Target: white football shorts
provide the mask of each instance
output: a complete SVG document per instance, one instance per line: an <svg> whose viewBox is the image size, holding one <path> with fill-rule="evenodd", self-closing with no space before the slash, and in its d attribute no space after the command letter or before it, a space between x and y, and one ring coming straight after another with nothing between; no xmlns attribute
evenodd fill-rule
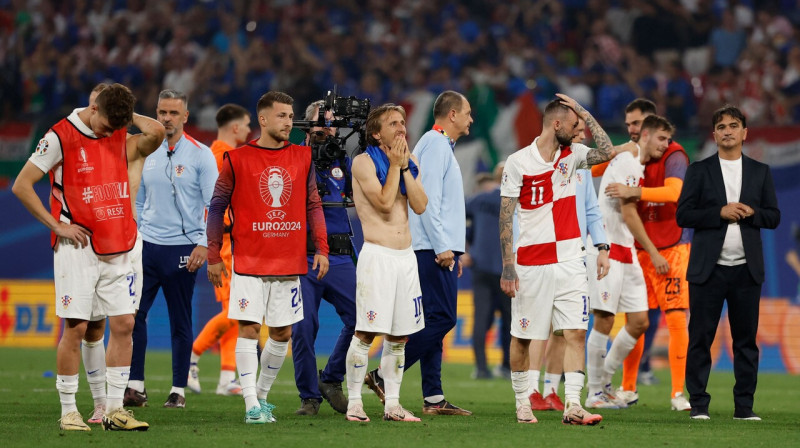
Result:
<svg viewBox="0 0 800 448"><path fill-rule="evenodd" d="M391 249L371 243L365 242L359 256L356 274L357 281L356 292L356 312L357 317L356 330L366 332L399 336L405 336L421 331L425 327L422 303L422 296L416 257L411 247L400 250Z"/></svg>

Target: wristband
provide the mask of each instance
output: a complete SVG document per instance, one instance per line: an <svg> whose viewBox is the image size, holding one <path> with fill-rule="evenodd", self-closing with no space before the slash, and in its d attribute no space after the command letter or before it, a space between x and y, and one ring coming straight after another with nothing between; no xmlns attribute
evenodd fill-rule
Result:
<svg viewBox="0 0 800 448"><path fill-rule="evenodd" d="M401 176L404 172L409 171L410 167L408 166L407 166L404 168L400 167L402 168L400 170Z"/></svg>
<svg viewBox="0 0 800 448"><path fill-rule="evenodd" d="M598 249L596 250L600 251L604 250L606 251L610 251L610 246L607 244L598 244L594 246Z"/></svg>

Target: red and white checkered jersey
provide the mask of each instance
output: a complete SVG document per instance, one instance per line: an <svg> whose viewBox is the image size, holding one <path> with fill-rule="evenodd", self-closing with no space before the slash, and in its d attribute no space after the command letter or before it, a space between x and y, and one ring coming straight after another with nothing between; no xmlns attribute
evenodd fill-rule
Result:
<svg viewBox="0 0 800 448"><path fill-rule="evenodd" d="M620 200L606 195L604 191L607 186L612 183L620 183L630 187L639 187L644 180L644 167L635 156L628 151L624 151L617 155L610 163L603 176L599 189L599 204L607 237L610 243L630 248L634 246L634 237L623 220L621 212Z"/></svg>
<svg viewBox="0 0 800 448"><path fill-rule="evenodd" d="M575 196L576 192L575 174L577 169L587 168L586 159L589 147L575 142L569 147L563 146L557 151L553 162L546 162L542 157L537 146L538 136L532 144L519 150L507 158L501 184L501 195L505 197L515 197L519 199L519 205L517 211L520 233L517 242L517 263L521 265L543 265L572 260L584 256L584 251L577 217Z"/></svg>

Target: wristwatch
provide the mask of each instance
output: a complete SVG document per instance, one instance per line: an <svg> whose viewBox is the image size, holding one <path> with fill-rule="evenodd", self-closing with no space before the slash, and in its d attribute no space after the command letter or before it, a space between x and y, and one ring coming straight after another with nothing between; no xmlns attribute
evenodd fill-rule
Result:
<svg viewBox="0 0 800 448"><path fill-rule="evenodd" d="M406 170L407 172L410 168L410 166L407 166L404 168L401 167L400 172L402 175Z"/></svg>
<svg viewBox="0 0 800 448"><path fill-rule="evenodd" d="M599 252L600 251L604 250L606 251L610 251L610 246L607 244L596 244L595 246Z"/></svg>

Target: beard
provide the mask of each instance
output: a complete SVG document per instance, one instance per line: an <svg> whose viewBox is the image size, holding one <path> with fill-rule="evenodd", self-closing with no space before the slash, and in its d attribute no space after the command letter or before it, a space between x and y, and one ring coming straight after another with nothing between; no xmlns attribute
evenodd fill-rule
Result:
<svg viewBox="0 0 800 448"><path fill-rule="evenodd" d="M558 130L555 134L557 140L559 144L559 145L566 146L570 146L572 142L572 137L574 136L569 135L565 132Z"/></svg>
<svg viewBox="0 0 800 448"><path fill-rule="evenodd" d="M283 142L285 139L283 136L281 131L277 130L270 130L267 132L270 137L279 142Z"/></svg>

